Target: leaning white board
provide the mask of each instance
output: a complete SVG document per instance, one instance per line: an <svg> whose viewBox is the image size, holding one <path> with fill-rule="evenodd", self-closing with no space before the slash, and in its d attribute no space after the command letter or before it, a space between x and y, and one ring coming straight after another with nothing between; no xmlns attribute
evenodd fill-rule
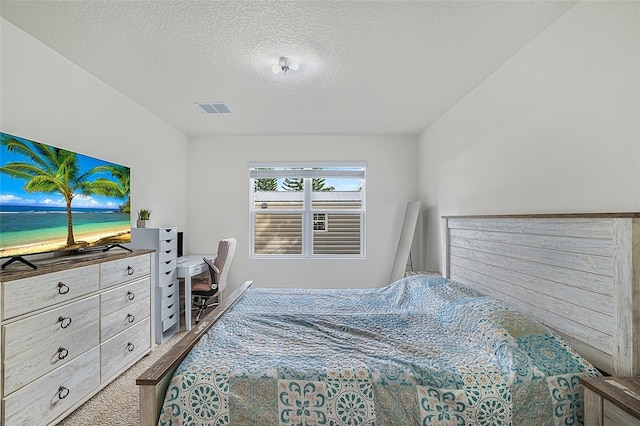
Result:
<svg viewBox="0 0 640 426"><path fill-rule="evenodd" d="M390 283L394 282L404 277L409 257L415 230L420 210L420 201L413 201L408 204L407 207L396 254L390 278Z"/></svg>

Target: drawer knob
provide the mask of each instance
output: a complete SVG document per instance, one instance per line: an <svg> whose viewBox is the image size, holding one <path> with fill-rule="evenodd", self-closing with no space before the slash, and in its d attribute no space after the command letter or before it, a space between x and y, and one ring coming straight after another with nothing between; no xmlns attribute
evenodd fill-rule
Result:
<svg viewBox="0 0 640 426"><path fill-rule="evenodd" d="M134 270L131 266L127 266L127 275L131 276L132 274L133 276Z"/></svg>
<svg viewBox="0 0 640 426"><path fill-rule="evenodd" d="M63 295L68 293L70 289L69 286L68 286L62 282L59 282L57 286L58 286L58 290L59 294Z"/></svg>
<svg viewBox="0 0 640 426"><path fill-rule="evenodd" d="M72 323L72 319L69 317L65 317L61 316L58 318L58 322L60 322L61 328L65 329L66 328Z"/></svg>
<svg viewBox="0 0 640 426"><path fill-rule="evenodd" d="M128 290L127 295L128 300L134 300L135 296L135 294L133 292L129 291Z"/></svg>
<svg viewBox="0 0 640 426"><path fill-rule="evenodd" d="M66 348L62 347L59 347L58 350L58 359L61 360L65 359L68 356L69 352Z"/></svg>
<svg viewBox="0 0 640 426"><path fill-rule="evenodd" d="M129 342L127 345L127 349L130 353L131 352L134 350L135 346L133 343Z"/></svg>
<svg viewBox="0 0 640 426"><path fill-rule="evenodd" d="M131 314L128 314L127 316L127 320L129 323L133 323L135 320L135 316Z"/></svg>
<svg viewBox="0 0 640 426"><path fill-rule="evenodd" d="M65 387L61 386L60 386L58 390L58 395L59 399L63 399L67 397L69 394L69 389Z"/></svg>

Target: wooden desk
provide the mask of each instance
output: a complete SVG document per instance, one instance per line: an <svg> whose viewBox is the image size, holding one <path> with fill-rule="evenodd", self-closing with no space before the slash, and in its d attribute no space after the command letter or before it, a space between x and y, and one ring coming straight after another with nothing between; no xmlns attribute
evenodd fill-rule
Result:
<svg viewBox="0 0 640 426"><path fill-rule="evenodd" d="M584 426L640 426L640 377L590 377L582 380L585 391L585 399Z"/></svg>
<svg viewBox="0 0 640 426"><path fill-rule="evenodd" d="M191 277L192 277L208 270L208 268L203 259L205 257L208 259L214 259L217 255L201 254L194 254L180 257L177 264L177 277L184 279L185 311L185 327L187 331L191 330L191 311L192 307L191 292Z"/></svg>

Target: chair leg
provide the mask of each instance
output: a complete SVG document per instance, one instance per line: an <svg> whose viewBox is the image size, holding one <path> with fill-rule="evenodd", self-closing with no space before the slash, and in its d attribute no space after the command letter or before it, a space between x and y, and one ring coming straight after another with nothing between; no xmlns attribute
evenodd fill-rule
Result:
<svg viewBox="0 0 640 426"><path fill-rule="evenodd" d="M218 306L222 301L222 295L223 294L219 293L214 296L211 296L216 298L216 300L214 303L208 304L209 298L201 297L196 298L197 302L194 302L193 307L198 309L198 310L195 316L195 324L199 323L200 318L205 311L205 310L209 308ZM200 302L202 303L197 303Z"/></svg>
<svg viewBox="0 0 640 426"><path fill-rule="evenodd" d="M201 302L198 304L194 305L195 308L196 306L198 310L195 316L195 324L198 324L200 320L200 317L207 307L208 298L202 297L197 298Z"/></svg>
<svg viewBox="0 0 640 426"><path fill-rule="evenodd" d="M206 305L201 305L199 308L197 313L195 317L195 324L198 324L200 320L200 318L206 307Z"/></svg>

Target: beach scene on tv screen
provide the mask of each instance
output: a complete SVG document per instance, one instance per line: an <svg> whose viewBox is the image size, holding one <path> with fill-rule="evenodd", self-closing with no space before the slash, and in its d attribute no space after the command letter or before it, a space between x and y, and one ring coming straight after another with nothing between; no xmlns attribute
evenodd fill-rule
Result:
<svg viewBox="0 0 640 426"><path fill-rule="evenodd" d="M9 257L63 250L70 250L124 243L131 241L130 222L130 169L127 167L5 133L0 133L0 257Z"/></svg>

